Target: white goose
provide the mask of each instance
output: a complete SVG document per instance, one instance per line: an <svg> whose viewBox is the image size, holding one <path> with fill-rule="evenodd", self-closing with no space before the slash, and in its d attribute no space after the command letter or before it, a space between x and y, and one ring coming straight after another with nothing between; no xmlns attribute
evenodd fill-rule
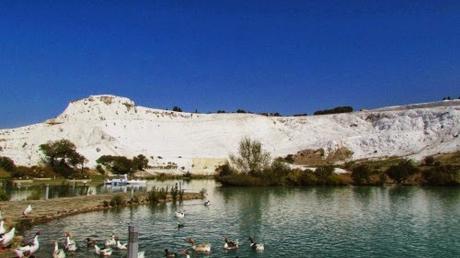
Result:
<svg viewBox="0 0 460 258"><path fill-rule="evenodd" d="M192 249L196 252L198 253L202 253L209 254L211 251L211 244L207 243L196 244L194 240L192 238L188 238L186 241L192 245Z"/></svg>
<svg viewBox="0 0 460 258"><path fill-rule="evenodd" d="M18 248L14 250L15 253L17 257L21 258L24 257L28 257L35 253L39 248L40 247L39 244L38 237L40 234L40 232L37 232L32 243Z"/></svg>
<svg viewBox="0 0 460 258"><path fill-rule="evenodd" d="M59 249L58 243L57 241L53 241L54 243L54 247L53 256L51 257L56 258L65 258L66 256L66 255L63 249Z"/></svg>
<svg viewBox="0 0 460 258"><path fill-rule="evenodd" d="M0 235L5 234L6 230L5 225L4 227L4 222L2 219L0 222Z"/></svg>
<svg viewBox="0 0 460 258"><path fill-rule="evenodd" d="M65 243L65 247L64 245L65 250L73 252L77 250L77 246L75 240L74 240L70 238L70 234L69 232L65 232L65 238L66 236Z"/></svg>
<svg viewBox="0 0 460 258"><path fill-rule="evenodd" d="M2 247L7 247L9 246L11 242L14 237L15 233L15 228L13 227L9 232L0 237L0 243Z"/></svg>
<svg viewBox="0 0 460 258"><path fill-rule="evenodd" d="M175 213L175 217L180 218L184 218L185 217L185 213L182 211L176 211Z"/></svg>
<svg viewBox="0 0 460 258"><path fill-rule="evenodd" d="M101 249L96 243L95 248L95 253L100 256L111 256L112 254L112 249L110 248Z"/></svg>
<svg viewBox="0 0 460 258"><path fill-rule="evenodd" d="M26 217L32 212L32 206L29 204L23 212L23 216Z"/></svg>
<svg viewBox="0 0 460 258"><path fill-rule="evenodd" d="M123 244L121 244L121 242L117 240L116 243L116 245L117 249L122 250L126 250L127 248L127 243Z"/></svg>
<svg viewBox="0 0 460 258"><path fill-rule="evenodd" d="M117 243L116 238L114 234L112 234L111 239L106 240L105 243L105 247L109 247L116 246Z"/></svg>
<svg viewBox="0 0 460 258"><path fill-rule="evenodd" d="M264 245L260 243L256 243L252 237L249 237L250 245L250 247L254 250L259 251L263 251L264 249Z"/></svg>

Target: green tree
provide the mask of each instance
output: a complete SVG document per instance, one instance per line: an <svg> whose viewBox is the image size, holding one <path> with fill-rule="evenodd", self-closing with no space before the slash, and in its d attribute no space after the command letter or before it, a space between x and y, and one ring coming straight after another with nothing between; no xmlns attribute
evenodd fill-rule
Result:
<svg viewBox="0 0 460 258"><path fill-rule="evenodd" d="M235 166L237 170L245 174L258 174L264 169L268 167L270 160L270 153L266 152L262 149L262 144L258 141L245 137L241 141L239 145L238 156L230 155L230 159L231 163Z"/></svg>
<svg viewBox="0 0 460 258"><path fill-rule="evenodd" d="M460 172L459 168L455 168L454 166L448 165L442 165L438 166L432 167L431 168L425 171L424 171L423 175L425 180L427 184L432 185L459 185L460 183Z"/></svg>
<svg viewBox="0 0 460 258"><path fill-rule="evenodd" d="M125 157L121 156L103 155L96 160L97 163L103 166L107 169L113 173L118 174L126 174L131 173L132 169L132 161L129 159Z"/></svg>
<svg viewBox="0 0 460 258"><path fill-rule="evenodd" d="M15 170L16 168L16 166L13 160L7 157L2 157L4 156L0 157L0 168L2 168L7 171L11 172Z"/></svg>
<svg viewBox="0 0 460 258"><path fill-rule="evenodd" d="M133 169L142 171L147 168L148 168L148 164L149 162L147 158L144 155L140 154L139 155L133 158Z"/></svg>
<svg viewBox="0 0 460 258"><path fill-rule="evenodd" d="M403 182L410 176L416 173L418 169L417 168L413 163L411 160L404 160L399 163L399 164L392 166L391 167L387 169L386 173L391 179L395 180L399 184Z"/></svg>
<svg viewBox="0 0 460 258"><path fill-rule="evenodd" d="M334 175L334 170L335 170L333 166L323 166L316 168L315 173L319 183L323 184L327 184L330 178L330 177Z"/></svg>
<svg viewBox="0 0 460 258"><path fill-rule="evenodd" d="M365 184L370 182L370 177L372 173L371 169L366 165L359 165L353 168L352 167L352 172L351 176L355 184L362 185L360 184Z"/></svg>
<svg viewBox="0 0 460 258"><path fill-rule="evenodd" d="M64 139L60 139L62 140L52 141L45 144L42 144L38 147L44 156L43 161L57 172L63 174L67 177L72 171L70 170L78 168L78 164L83 172L85 162L87 162L87 159L76 151L76 146L71 141Z"/></svg>

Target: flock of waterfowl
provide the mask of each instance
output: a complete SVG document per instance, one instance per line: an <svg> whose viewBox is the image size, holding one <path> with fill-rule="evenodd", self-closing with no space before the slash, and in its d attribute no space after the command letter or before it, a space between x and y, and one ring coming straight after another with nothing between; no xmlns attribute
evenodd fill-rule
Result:
<svg viewBox="0 0 460 258"><path fill-rule="evenodd" d="M207 243L202 243L198 244L191 238L187 238L185 241L191 244L191 248L194 252L207 254L211 253L211 244ZM228 251L233 250L239 249L239 240L231 240L224 236L224 241L223 248ZM165 257L172 258L181 256L185 256L186 258L190 257L188 249L182 251L177 253L176 252L172 252L165 248ZM261 243L257 243L253 237L249 237L249 246L252 250L260 252L264 250L264 245ZM182 209L182 211L175 211L175 217L179 219L185 218L185 213ZM185 226L183 222L178 222L178 229L182 228ZM204 206L209 207L211 204L209 200L204 202Z"/></svg>
<svg viewBox="0 0 460 258"><path fill-rule="evenodd" d="M94 248L94 253L99 256L104 257L112 256L113 249L122 250L127 250L127 243L121 243L118 237L113 234L110 238L104 241L104 247L100 247L97 240L89 238L86 238L86 248ZM78 248L76 241L71 238L71 234L65 231L64 235L65 239L63 245L65 249L60 249L58 241L53 241L54 247L52 255L53 258L65 258L67 253L73 253L77 252ZM35 257L34 254L40 249L39 238L40 232L37 232L31 242L14 249L14 252L17 258L21 258L26 257L30 258ZM0 211L0 247L4 249L10 247L13 241L15 234L15 228L13 227L7 232L3 218ZM187 238L186 240L191 246L191 251L198 253L207 254L211 253L211 244L207 243L201 243L197 244L192 238ZM165 248L165 257L171 258L183 256L187 258L190 258L190 250L188 249L178 252L173 252ZM223 249L228 250L234 250L239 249L239 244L238 240L234 241L224 237ZM256 251L264 251L264 245L260 243L256 243L253 237L249 237L249 247ZM32 211L32 206L28 205L23 211L22 215L25 219ZM175 217L182 220L185 216L185 211L175 211ZM138 258L144 258L144 252L138 252ZM178 224L178 229L184 227L184 223L180 222ZM209 200L204 203L205 207L210 207L210 202Z"/></svg>

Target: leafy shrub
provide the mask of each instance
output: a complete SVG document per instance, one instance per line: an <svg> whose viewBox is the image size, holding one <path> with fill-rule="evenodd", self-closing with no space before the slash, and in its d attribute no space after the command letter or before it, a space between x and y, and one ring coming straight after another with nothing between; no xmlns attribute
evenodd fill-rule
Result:
<svg viewBox="0 0 460 258"><path fill-rule="evenodd" d="M428 166L432 166L434 164L435 160L433 156L428 156L424 158L424 164Z"/></svg>
<svg viewBox="0 0 460 258"><path fill-rule="evenodd" d="M245 137L241 141L239 145L238 156L230 155L230 160L235 167L240 172L247 174L255 175L259 173L268 166L270 159L270 153L266 152L262 149L262 144L258 141Z"/></svg>
<svg viewBox="0 0 460 258"><path fill-rule="evenodd" d="M10 194L8 194L8 192L3 189L1 189L0 192L0 201L9 201L10 199Z"/></svg>
<svg viewBox="0 0 460 258"><path fill-rule="evenodd" d="M354 183L360 185L370 183L370 176L372 175L372 171L368 166L363 164L364 165L359 165L353 168L352 167L352 172L351 176L353 180Z"/></svg>
<svg viewBox="0 0 460 258"><path fill-rule="evenodd" d="M460 183L460 172L459 168L455 168L454 166L446 165L442 165L440 166L436 166L429 169L423 172L423 175L426 182L427 183L431 185L459 185Z"/></svg>
<svg viewBox="0 0 460 258"><path fill-rule="evenodd" d="M103 168L99 163L96 167L96 171L101 174L104 175L105 174L105 170Z"/></svg>
<svg viewBox="0 0 460 258"><path fill-rule="evenodd" d="M129 174L134 172L138 170L143 170L148 167L148 159L144 155L140 154L132 159L122 156L102 155L104 156L99 157L96 161L99 165L103 166L108 169L113 173L118 174Z"/></svg>
<svg viewBox="0 0 460 258"><path fill-rule="evenodd" d="M168 191L168 187L164 188L153 187L148 193L148 198L149 202L153 204L157 203L161 200L165 200L167 199Z"/></svg>
<svg viewBox="0 0 460 258"><path fill-rule="evenodd" d="M126 204L126 200L125 196L120 194L117 194L115 195L111 198L110 205L114 207L121 206L125 205Z"/></svg>
<svg viewBox="0 0 460 258"><path fill-rule="evenodd" d="M236 171L232 168L228 162L226 162L226 163L217 167L216 170L218 176L221 177L229 176L237 173L237 171Z"/></svg>
<svg viewBox="0 0 460 258"><path fill-rule="evenodd" d="M172 199L174 203L177 201L177 196L178 198L179 192L180 192L177 184L173 187L172 187L170 191Z"/></svg>
<svg viewBox="0 0 460 258"><path fill-rule="evenodd" d="M319 184L327 184L327 183L332 175L334 175L334 167L330 166L321 166L323 167L318 167L315 171L318 181Z"/></svg>
<svg viewBox="0 0 460 258"><path fill-rule="evenodd" d="M403 182L410 176L416 173L418 169L417 168L413 163L411 160L403 160L397 165L392 166L387 169L386 173L390 178L394 180L399 184Z"/></svg>
<svg viewBox="0 0 460 258"><path fill-rule="evenodd" d="M201 198L205 198L206 194L207 194L207 190L204 188L203 187L200 191Z"/></svg>
<svg viewBox="0 0 460 258"><path fill-rule="evenodd" d="M7 157L0 156L0 168L2 168L7 171L10 172L14 171L16 168L16 166L13 160Z"/></svg>

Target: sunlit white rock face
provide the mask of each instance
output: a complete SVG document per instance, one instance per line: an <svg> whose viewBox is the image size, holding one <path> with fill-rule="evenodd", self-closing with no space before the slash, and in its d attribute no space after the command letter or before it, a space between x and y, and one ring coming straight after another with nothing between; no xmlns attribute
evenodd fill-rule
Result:
<svg viewBox="0 0 460 258"><path fill-rule="evenodd" d="M134 102L127 98L108 95L99 95L72 102L60 116L38 124L19 128L0 130L0 156L10 156L17 164L32 165L40 161L39 145L51 140L68 139L76 144L80 153L87 157L90 166L94 166L97 158L105 154L131 156L142 154L150 158L153 163L163 164L174 162L186 169L191 168L193 159L207 159L226 158L229 154L235 152L241 138L247 136L261 141L264 147L275 156L284 155L306 149L324 148L327 152L343 146L353 151L353 159L392 156L407 156L417 158L436 153L460 150L460 101L455 100L441 102L392 107L342 114L300 117L269 117L253 114L200 114L170 111L136 106Z"/></svg>

